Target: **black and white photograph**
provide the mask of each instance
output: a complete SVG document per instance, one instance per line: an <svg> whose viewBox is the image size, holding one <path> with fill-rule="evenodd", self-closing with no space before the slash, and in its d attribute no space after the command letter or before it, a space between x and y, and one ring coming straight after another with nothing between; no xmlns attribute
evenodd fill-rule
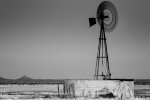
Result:
<svg viewBox="0 0 150 100"><path fill-rule="evenodd" d="M0 100L62 100L60 99L69 100L136 100L150 100L150 0L0 0Z"/></svg>

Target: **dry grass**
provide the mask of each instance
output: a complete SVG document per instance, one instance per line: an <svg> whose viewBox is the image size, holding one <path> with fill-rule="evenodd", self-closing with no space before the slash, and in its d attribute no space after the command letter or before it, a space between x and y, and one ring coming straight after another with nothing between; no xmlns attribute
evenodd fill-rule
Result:
<svg viewBox="0 0 150 100"><path fill-rule="evenodd" d="M57 92L58 91L57 86L58 85L0 85L0 92L13 92L24 91L24 92L26 91L30 92L35 91L50 91ZM60 85L60 91L62 91L63 87L64 86Z"/></svg>
<svg viewBox="0 0 150 100"><path fill-rule="evenodd" d="M82 97L76 98L60 98L56 97L50 98L39 98L25 99L26 98L22 99L18 99L19 96L12 96L6 95L2 97L0 95L0 100L121 100L116 98L116 99L103 98L99 98L95 99ZM130 99L133 100L150 100L150 98L133 98L135 99Z"/></svg>

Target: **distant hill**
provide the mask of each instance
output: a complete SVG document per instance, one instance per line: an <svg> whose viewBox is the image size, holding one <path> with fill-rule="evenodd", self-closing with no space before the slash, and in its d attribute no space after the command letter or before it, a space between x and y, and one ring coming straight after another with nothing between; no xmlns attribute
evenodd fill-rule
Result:
<svg viewBox="0 0 150 100"><path fill-rule="evenodd" d="M150 79L135 79L134 82L135 85L150 85Z"/></svg>
<svg viewBox="0 0 150 100"><path fill-rule="evenodd" d="M135 81L144 82L145 82L149 81L150 83L150 79L135 79Z"/></svg>
<svg viewBox="0 0 150 100"><path fill-rule="evenodd" d="M4 83L8 80L1 77L0 78L0 83Z"/></svg>
<svg viewBox="0 0 150 100"><path fill-rule="evenodd" d="M15 80L11 79L7 79L0 77L0 84L4 84L13 82Z"/></svg>
<svg viewBox="0 0 150 100"><path fill-rule="evenodd" d="M62 79L33 79L25 75L20 78L16 79L7 79L0 77L0 84L63 84L64 82L64 80Z"/></svg>
<svg viewBox="0 0 150 100"><path fill-rule="evenodd" d="M30 78L25 75L20 78L15 80L16 83L23 83L21 84L26 83L30 83L34 82L34 79Z"/></svg>
<svg viewBox="0 0 150 100"><path fill-rule="evenodd" d="M3 78L1 76L0 78L0 82L3 81L7 80Z"/></svg>

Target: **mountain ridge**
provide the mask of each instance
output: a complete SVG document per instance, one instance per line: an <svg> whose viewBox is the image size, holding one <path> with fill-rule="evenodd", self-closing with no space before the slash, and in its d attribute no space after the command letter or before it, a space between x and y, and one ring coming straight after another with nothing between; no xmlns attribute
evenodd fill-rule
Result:
<svg viewBox="0 0 150 100"><path fill-rule="evenodd" d="M0 84L63 84L64 82L64 80L62 79L34 79L29 77L25 75L17 79L7 79L0 77Z"/></svg>

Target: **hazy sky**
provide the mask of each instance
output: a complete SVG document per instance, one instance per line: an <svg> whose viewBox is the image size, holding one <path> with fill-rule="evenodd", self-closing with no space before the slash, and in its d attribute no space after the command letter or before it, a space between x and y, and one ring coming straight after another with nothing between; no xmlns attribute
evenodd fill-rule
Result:
<svg viewBox="0 0 150 100"><path fill-rule="evenodd" d="M26 75L32 78L65 79L94 79L94 72L96 64L96 59L98 47L98 41L100 30L98 23L90 28L89 27L88 17L96 17L96 12L99 5L103 0L1 0L0 3L0 77L16 79L24 75ZM118 11L119 19L118 24L115 30L110 33L106 33L107 42L108 48L108 53L110 66L110 70L112 74L112 78L150 78L150 10L150 0L110 0L116 7Z"/></svg>

